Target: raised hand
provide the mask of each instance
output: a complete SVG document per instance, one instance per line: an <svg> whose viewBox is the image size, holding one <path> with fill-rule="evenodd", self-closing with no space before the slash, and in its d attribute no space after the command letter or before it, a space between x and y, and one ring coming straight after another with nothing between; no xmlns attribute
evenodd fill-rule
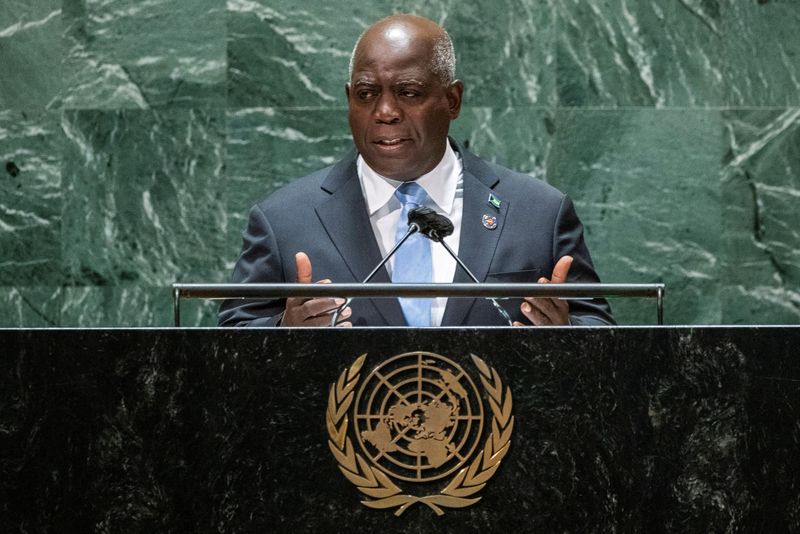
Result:
<svg viewBox="0 0 800 534"><path fill-rule="evenodd" d="M284 313L280 326L307 326L312 327L329 326L331 321L331 313L344 303L345 299L328 297L322 298L295 297L287 299ZM297 276L296 283L312 283L312 267L309 257L303 252L298 252L295 257ZM343 327L351 327L352 323L345 320L351 316L352 311L348 306L340 315L340 321L336 326ZM332 283L328 278L316 283Z"/></svg>
<svg viewBox="0 0 800 534"><path fill-rule="evenodd" d="M540 297L525 297L520 308L525 317L530 320L532 324L539 326L556 326L569 324L569 307L567 301L558 298ZM573 260L572 256L562 256L554 267L551 278L541 277L537 283L565 283ZM513 326L527 326L517 321Z"/></svg>

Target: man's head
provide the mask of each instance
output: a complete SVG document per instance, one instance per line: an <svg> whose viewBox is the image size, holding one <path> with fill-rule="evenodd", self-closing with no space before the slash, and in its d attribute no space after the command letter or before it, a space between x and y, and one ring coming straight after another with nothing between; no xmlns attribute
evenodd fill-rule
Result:
<svg viewBox="0 0 800 534"><path fill-rule="evenodd" d="M464 84L454 78L455 64L452 43L446 32L439 26L428 19L411 15L395 15L381 20L366 30L355 45L350 65L350 81L346 87L349 110L349 121L355 144L368 165L377 172L387 177L404 181L413 180L433 169L439 162L444 154L450 122L459 115Z"/></svg>

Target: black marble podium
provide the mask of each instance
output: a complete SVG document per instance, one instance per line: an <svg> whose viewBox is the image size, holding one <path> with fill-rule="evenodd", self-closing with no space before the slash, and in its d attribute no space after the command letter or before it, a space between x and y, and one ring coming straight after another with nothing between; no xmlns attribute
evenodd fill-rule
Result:
<svg viewBox="0 0 800 534"><path fill-rule="evenodd" d="M201 329L0 330L0 532L752 532L800 531L800 328L663 328L481 329L220 330ZM513 392L516 423L509 455L481 493L482 501L467 509L448 509L443 517L418 504L397 518L391 511L365 508L358 490L341 474L328 446L325 419L329 385L362 353L368 353L365 368L391 356L417 350L436 352L467 366L472 352L494 366Z"/></svg>

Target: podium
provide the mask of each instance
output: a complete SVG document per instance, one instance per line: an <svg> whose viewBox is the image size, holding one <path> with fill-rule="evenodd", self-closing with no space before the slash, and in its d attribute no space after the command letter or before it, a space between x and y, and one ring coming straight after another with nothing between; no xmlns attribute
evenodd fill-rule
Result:
<svg viewBox="0 0 800 534"><path fill-rule="evenodd" d="M800 530L800 357L800 327L578 327L574 328L346 329L191 329L1 330L0 427L0 531L161 532L713 532L746 531L783 532ZM364 353L356 394L376 367L397 355L421 353L446 357L473 377L487 414L493 413L473 354L493 370L513 399L513 426L506 455L468 507L442 507L443 516L418 501L396 516L397 508L373 509L361 503L369 498L344 474L330 444L331 389ZM403 492L437 496L457 472L419 485L402 482ZM367 460L371 450L354 436L355 414L349 418L352 445ZM408 432L409 417L402 426L394 418L392 432Z"/></svg>

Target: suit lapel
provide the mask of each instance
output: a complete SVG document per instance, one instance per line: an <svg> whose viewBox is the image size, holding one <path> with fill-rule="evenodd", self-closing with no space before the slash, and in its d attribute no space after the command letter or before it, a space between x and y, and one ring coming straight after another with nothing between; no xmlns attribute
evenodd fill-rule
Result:
<svg viewBox="0 0 800 534"><path fill-rule="evenodd" d="M361 282L381 259L380 251L372 231L365 202L357 175L355 152L333 167L321 187L331 194L330 198L316 207L317 214L331 241L357 282ZM405 321L398 299L370 299L388 325L404 325ZM380 269L371 282L389 283L390 279L385 269Z"/></svg>
<svg viewBox="0 0 800 534"><path fill-rule="evenodd" d="M457 146L462 158L463 170L463 208L458 255L479 281L485 281L504 225L509 204L508 199L501 198L501 204L499 209L489 204L489 196L498 180L490 167L468 152ZM442 321L442 326L457 326L462 324L475 299L461 298L450 298L447 304ZM454 283L471 283L472 279L457 265ZM483 220L484 215L496 217L496 228L492 229L485 227Z"/></svg>

